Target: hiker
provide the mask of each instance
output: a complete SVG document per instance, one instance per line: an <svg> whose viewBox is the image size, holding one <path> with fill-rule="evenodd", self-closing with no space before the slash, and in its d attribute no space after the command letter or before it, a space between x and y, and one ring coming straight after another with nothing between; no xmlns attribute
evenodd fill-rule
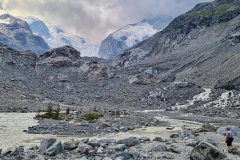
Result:
<svg viewBox="0 0 240 160"><path fill-rule="evenodd" d="M230 127L228 127L230 126L226 127L226 138L225 143L227 143L228 149L229 154L231 151L233 139L233 134L231 130L230 132Z"/></svg>

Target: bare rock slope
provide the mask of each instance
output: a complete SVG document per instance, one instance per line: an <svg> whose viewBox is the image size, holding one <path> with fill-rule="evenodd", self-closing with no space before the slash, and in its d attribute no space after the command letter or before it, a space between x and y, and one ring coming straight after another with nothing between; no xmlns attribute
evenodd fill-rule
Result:
<svg viewBox="0 0 240 160"><path fill-rule="evenodd" d="M216 0L213 2L209 2L198 4L190 11L174 19L166 28L149 39L122 53L113 60L113 65L120 67L128 67L136 70L144 66L146 71L150 66L155 79L166 82L192 82L202 86L229 89L239 89L240 80L239 63L239 51L240 47L239 34L240 9L239 8L240 2L236 0Z"/></svg>

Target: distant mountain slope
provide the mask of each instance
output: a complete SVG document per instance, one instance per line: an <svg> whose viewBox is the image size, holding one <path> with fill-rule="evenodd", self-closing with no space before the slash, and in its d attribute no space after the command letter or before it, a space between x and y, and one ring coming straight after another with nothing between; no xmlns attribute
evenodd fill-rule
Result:
<svg viewBox="0 0 240 160"><path fill-rule="evenodd" d="M81 52L82 56L98 56L97 51L98 53L99 45L86 44L84 39L80 37L80 36L65 32L64 30L59 27L48 22L44 22L37 18L33 17L24 17L23 19L29 24L32 30L35 34L40 36L48 43L51 48L55 48L67 45L74 47L76 49Z"/></svg>
<svg viewBox="0 0 240 160"><path fill-rule="evenodd" d="M152 19L146 19L134 24L130 24L109 35L107 38L102 41L100 48L98 53L101 58L103 58L107 59L112 58L116 56L121 52L126 49L131 47L140 42L150 37L168 25L173 18L174 17L170 17L162 16Z"/></svg>
<svg viewBox="0 0 240 160"><path fill-rule="evenodd" d="M50 49L48 45L44 40L43 38L32 33L31 29L28 24L24 21L18 18L16 18L8 14L5 14L0 16L0 43L2 43L11 47L17 50L31 50L38 54L41 54L45 52Z"/></svg>
<svg viewBox="0 0 240 160"><path fill-rule="evenodd" d="M130 49L125 51L116 57L113 61L113 65L120 67L127 67L136 70L147 71L152 73L157 80L165 82L193 82L201 86L231 89L240 89L240 56L239 52L240 48L240 1L234 0L215 0L214 2L202 3L197 5L191 10L185 14L181 15L173 20L164 30L156 34L147 40L142 42Z"/></svg>

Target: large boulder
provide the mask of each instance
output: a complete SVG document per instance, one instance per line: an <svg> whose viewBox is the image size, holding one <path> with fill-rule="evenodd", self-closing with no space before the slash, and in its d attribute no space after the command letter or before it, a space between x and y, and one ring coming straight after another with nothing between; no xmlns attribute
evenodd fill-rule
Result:
<svg viewBox="0 0 240 160"><path fill-rule="evenodd" d="M202 142L206 142L211 144L217 147L218 147L215 141L211 139L203 138L200 143Z"/></svg>
<svg viewBox="0 0 240 160"><path fill-rule="evenodd" d="M194 131L195 133L202 132L216 132L217 129L219 129L215 126L208 124L203 124L202 126Z"/></svg>
<svg viewBox="0 0 240 160"><path fill-rule="evenodd" d="M44 151L46 150L51 146L57 141L55 138L51 138L49 139L43 139L40 143L40 152L42 153L46 152Z"/></svg>
<svg viewBox="0 0 240 160"><path fill-rule="evenodd" d="M59 154L63 153L64 149L63 150L63 146L61 142L62 141L56 141L53 145L46 150L45 150L44 154L46 155L53 156L57 156L55 155Z"/></svg>
<svg viewBox="0 0 240 160"><path fill-rule="evenodd" d="M228 156L225 153L215 146L214 146L211 144L206 142L202 142L194 148L191 152L190 155L190 159L193 160L220 160L225 158Z"/></svg>

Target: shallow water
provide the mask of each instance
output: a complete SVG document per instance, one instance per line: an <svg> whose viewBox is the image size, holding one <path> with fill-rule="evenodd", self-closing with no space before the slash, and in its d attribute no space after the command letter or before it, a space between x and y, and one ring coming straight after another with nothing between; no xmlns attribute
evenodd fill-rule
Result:
<svg viewBox="0 0 240 160"><path fill-rule="evenodd" d="M7 149L13 149L18 146L23 146L28 147L36 145L39 145L41 140L45 138L51 137L55 137L54 136L50 135L41 135L27 134L23 132L23 130L27 130L29 126L38 125L37 121L32 118L37 114L35 113L0 113L0 146L3 150L4 151Z"/></svg>
<svg viewBox="0 0 240 160"><path fill-rule="evenodd" d="M36 120L32 118L37 114L35 113L0 113L0 147L4 151L8 149L14 149L15 147L22 146L26 147L26 148L37 145L39 146L42 139L49 138L55 138L63 142L73 138L73 139L78 140L88 137L84 136L77 135L69 136L64 137L62 136L35 134L28 134L22 131L28 129L28 127L34 126L38 124ZM166 130L166 127L154 127L142 128L130 131L126 133L111 133L104 135L97 135L88 138L93 139L108 139L110 138L115 139L119 139L129 137L141 137L145 136L151 139L159 136L165 139L169 139L169 135L176 132L181 129L184 124L188 124L192 127L195 126L195 127L200 125L199 123L195 124L192 120L190 123L188 122L181 121L169 119L166 117L155 117L160 120L171 121L175 128L172 130Z"/></svg>

